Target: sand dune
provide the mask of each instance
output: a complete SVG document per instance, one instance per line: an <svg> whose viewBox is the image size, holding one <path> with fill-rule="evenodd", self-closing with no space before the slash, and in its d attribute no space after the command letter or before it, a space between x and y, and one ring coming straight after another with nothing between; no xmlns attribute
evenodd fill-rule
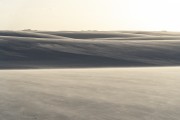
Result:
<svg viewBox="0 0 180 120"><path fill-rule="evenodd" d="M65 37L53 35L40 33L35 32L31 31L0 31L0 36L5 36L20 37L25 37L40 38L65 38Z"/></svg>
<svg viewBox="0 0 180 120"><path fill-rule="evenodd" d="M179 81L180 61L180 38L179 33L165 32L145 32L139 31L103 32L61 32L27 31L0 31L0 108L0 119L5 120L179 120L180 116L179 107L180 85Z"/></svg>
<svg viewBox="0 0 180 120"><path fill-rule="evenodd" d="M171 32L155 31L85 31L77 32L71 31L73 32L63 31L65 32L61 31L36 31L34 32L40 33L54 35L67 37L79 39L85 39L102 38L110 38L108 39L115 38L123 38L121 39L128 38L126 39L131 38L132 38L132 39L137 37L138 38L146 38L151 37L155 39L156 38L157 38L161 37L165 39L167 37L180 37L180 33L178 32Z"/></svg>
<svg viewBox="0 0 180 120"><path fill-rule="evenodd" d="M89 31L73 32L63 32L59 31L61 32L44 31L36 31L39 33L54 35L67 37L71 38L80 39L86 39L101 38L110 38L115 37L126 38L133 37L137 37L150 36L146 34L137 34L131 33L115 32L110 32L112 31L107 32L91 31L93 32Z"/></svg>
<svg viewBox="0 0 180 120"><path fill-rule="evenodd" d="M65 36L66 38L59 36L55 37L48 34L43 33L29 32L7 32L1 31L0 34L0 68L39 68L78 67L106 67L137 66L173 66L180 65L180 40L178 36L160 36L165 40L159 40L157 36L152 37L151 33L149 37L134 37L134 33L128 37L124 38L120 38L121 40L111 38L101 39L103 38L89 39L79 39L67 38L71 36ZM118 34L120 32L114 32L113 34ZM106 32L102 33L99 35L105 34ZM99 34L97 31L97 37ZM112 34L112 31L111 33L106 33L108 34ZM79 32L77 33L74 34L79 34ZM119 35L123 34L123 32Z"/></svg>
<svg viewBox="0 0 180 120"><path fill-rule="evenodd" d="M178 67L168 67L154 68L156 67L149 68L114 68L96 69L98 68L90 69L62 69L40 70L0 70L0 118L3 120L179 120L180 116L180 106L179 108L180 100L180 84L179 80L180 76L179 72L180 68Z"/></svg>
<svg viewBox="0 0 180 120"><path fill-rule="evenodd" d="M146 35L159 36L180 36L180 33L178 32L174 32L160 31L122 31L120 32L127 33L131 33L135 34Z"/></svg>

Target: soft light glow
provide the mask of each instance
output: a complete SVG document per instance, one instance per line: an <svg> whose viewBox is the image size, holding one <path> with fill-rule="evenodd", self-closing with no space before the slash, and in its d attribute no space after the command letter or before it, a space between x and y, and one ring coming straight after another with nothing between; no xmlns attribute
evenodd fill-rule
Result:
<svg viewBox="0 0 180 120"><path fill-rule="evenodd" d="M161 30L180 31L180 16L178 13L180 10L180 0L0 0L0 23L1 29L12 29L17 30L22 29L26 29L51 30Z"/></svg>

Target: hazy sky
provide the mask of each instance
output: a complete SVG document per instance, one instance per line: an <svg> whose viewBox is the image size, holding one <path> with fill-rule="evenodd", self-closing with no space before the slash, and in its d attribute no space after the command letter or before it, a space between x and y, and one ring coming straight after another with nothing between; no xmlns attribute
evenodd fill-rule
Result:
<svg viewBox="0 0 180 120"><path fill-rule="evenodd" d="M180 7L180 0L0 0L0 30L16 30L27 29L50 30L165 30L180 31L180 13L179 15Z"/></svg>

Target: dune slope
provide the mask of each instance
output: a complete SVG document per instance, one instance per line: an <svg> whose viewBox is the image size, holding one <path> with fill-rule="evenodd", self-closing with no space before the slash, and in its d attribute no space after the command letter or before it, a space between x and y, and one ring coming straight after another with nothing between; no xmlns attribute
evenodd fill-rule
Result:
<svg viewBox="0 0 180 120"><path fill-rule="evenodd" d="M0 118L3 120L179 120L180 116L180 84L179 80L180 76L179 72L180 68L178 67L164 67L156 68L154 67L150 68L144 67L146 68L126 68L84 69L62 69L40 70L0 70L0 110Z"/></svg>
<svg viewBox="0 0 180 120"><path fill-rule="evenodd" d="M47 35L47 36L41 33L29 32L28 35L30 34L32 35L41 34L41 37L33 36L27 36L27 33L17 31L18 34L22 34L21 36L14 34L9 35L10 31L6 37L0 31L0 68L49 68L72 67L105 67L136 66L173 66L180 65L180 41L177 34L173 36L163 36L164 40L160 40L156 38L158 37L147 33L150 36L145 39L141 39L138 37L134 37L134 33L128 37L124 38L124 40L121 36L121 40L111 38L103 39L98 38L94 39L79 39L67 38L71 36L66 36L66 38L59 36L55 37ZM105 32L102 34L111 34L106 32ZM172 37L176 37L176 39L171 39ZM118 32L113 33L118 35ZM124 34L122 31L120 34ZM98 32L95 34L99 34Z"/></svg>

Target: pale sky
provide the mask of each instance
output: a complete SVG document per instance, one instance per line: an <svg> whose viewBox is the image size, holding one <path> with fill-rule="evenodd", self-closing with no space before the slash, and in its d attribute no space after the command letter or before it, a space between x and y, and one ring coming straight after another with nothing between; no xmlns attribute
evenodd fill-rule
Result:
<svg viewBox="0 0 180 120"><path fill-rule="evenodd" d="M161 30L176 31L180 31L180 0L0 0L0 30L20 30L25 29L48 30Z"/></svg>

